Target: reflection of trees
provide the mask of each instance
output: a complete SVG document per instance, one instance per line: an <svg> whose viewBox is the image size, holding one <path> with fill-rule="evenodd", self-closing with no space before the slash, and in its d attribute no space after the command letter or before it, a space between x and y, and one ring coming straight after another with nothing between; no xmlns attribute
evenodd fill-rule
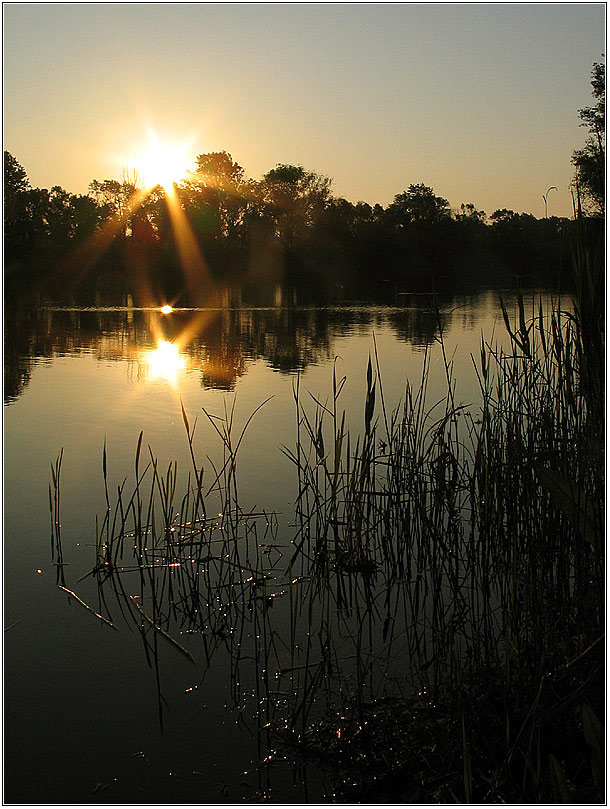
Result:
<svg viewBox="0 0 610 809"><path fill-rule="evenodd" d="M147 374L145 352L155 347L160 339L176 343L189 371L200 371L202 387L230 390L253 362L262 360L280 373L293 373L333 358L335 340L352 334L372 332L376 328L389 326L400 340L416 346L427 345L438 335L439 324L433 299L422 295L400 296L400 306L301 307L272 305L282 299L275 289L269 293L269 306L248 306L247 295L231 290L219 293L216 306L208 309L176 310L169 316L162 315L159 310L130 308L68 309L35 308L18 301L7 308L5 319L5 401L11 401L22 393L37 360L66 354L89 353L101 360L112 361L127 360L137 366L139 375ZM448 318L473 318L478 299L447 296L436 300L445 326Z"/></svg>
<svg viewBox="0 0 610 809"><path fill-rule="evenodd" d="M439 321L444 330L453 322L460 322L462 326L468 329L474 328L481 311L485 311L489 304L487 291L465 296L453 295L428 295L406 294L398 296L402 306L388 311L388 321L394 330L398 339L416 347L428 345L439 335Z"/></svg>
<svg viewBox="0 0 610 809"><path fill-rule="evenodd" d="M398 308L392 311L388 319L398 339L415 346L424 346L430 343L438 333L438 315L429 305L426 295L426 306L423 302L405 303L404 308Z"/></svg>
<svg viewBox="0 0 610 809"><path fill-rule="evenodd" d="M203 387L227 390L233 389L237 378L242 376L246 370L246 353L240 337L240 310L224 309L217 312L210 318L205 320L202 326L184 349L189 359L189 368L201 367L201 383Z"/></svg>
<svg viewBox="0 0 610 809"><path fill-rule="evenodd" d="M29 383L33 364L33 351L32 338L34 314L33 310L21 310L17 307L10 307L5 311L4 328L4 402L10 402L17 398Z"/></svg>

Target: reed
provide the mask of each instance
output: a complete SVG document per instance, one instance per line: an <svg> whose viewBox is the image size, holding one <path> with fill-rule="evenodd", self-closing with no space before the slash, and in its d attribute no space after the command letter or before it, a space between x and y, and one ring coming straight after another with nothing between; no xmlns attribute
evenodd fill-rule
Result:
<svg viewBox="0 0 610 809"><path fill-rule="evenodd" d="M452 369L443 349L448 390L444 400L426 407L429 354L425 357L419 389L407 385L403 407L387 415L378 360L367 367L363 434L354 441L346 428L338 397L345 382L333 375L330 405L314 400L313 413L294 388L299 427L296 451L283 450L296 466L299 483L298 530L291 562L314 574L310 585L327 606L319 625L335 627L326 653L336 659L334 716L356 706L354 740L388 694L388 676L398 676L408 694L421 696L436 723L439 704L454 730L445 742L462 751L461 761L436 796L445 799L537 802L556 799L567 790L571 798L599 797L599 776L584 775L570 744L599 760L599 745L593 727L603 708L603 581L604 491L600 402L603 341L592 261L586 260L571 309L559 297L549 311L518 294L515 322L500 302L511 345L504 349L483 341L474 366L480 383L481 405L477 411L455 402ZM299 747L316 749L315 737L327 741L322 725L314 723L304 732L304 700L299 705L300 728L292 722L292 741ZM375 757L347 743L346 728L343 732L343 752L337 751L336 767L359 761L359 774L349 773L362 788L362 762ZM585 327L581 318L595 306L596 328ZM405 760L419 754L405 744ZM413 730L412 721L402 727L406 739ZM586 733L581 716L589 717Z"/></svg>
<svg viewBox="0 0 610 809"><path fill-rule="evenodd" d="M235 704L243 707L243 682L249 679L261 709L257 718L261 760L278 743L300 760L316 760L332 773L335 799L346 801L586 802L603 798L601 713L603 709L604 539L604 478L600 450L603 339L595 295L597 263L586 257L573 305L559 297L547 312L539 301L518 296L515 317L501 304L510 346L502 348L482 340L478 356L471 358L481 391L478 404L457 403L452 364L445 352L441 320L438 335L447 383L445 397L430 405L428 391L432 347L425 353L418 385L406 384L402 405L388 411L376 345L367 364L361 430L353 437L340 402L347 381L333 370L328 401L303 395L298 377L295 383L296 443L283 451L295 466L298 487L294 536L285 544L274 514L243 510L238 493L238 452L252 415L238 433L231 407L220 418L204 411L222 443L223 459L208 483L195 455L195 429L182 409L192 468L180 499L176 463L163 471L150 446L147 466L141 470L142 433L138 438L131 495L124 480L111 497L104 447L103 470L107 509L97 536L94 575L108 622L115 605L139 632L161 696L158 642L203 664L203 675L214 654L229 654ZM53 553L63 576L59 512L60 457L53 469L50 497ZM221 496L221 513L213 518L205 500L213 493Z"/></svg>

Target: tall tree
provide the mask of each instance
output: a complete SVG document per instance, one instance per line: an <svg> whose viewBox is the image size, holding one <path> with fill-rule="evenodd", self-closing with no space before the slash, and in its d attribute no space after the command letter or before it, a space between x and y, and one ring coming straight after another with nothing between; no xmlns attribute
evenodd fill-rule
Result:
<svg viewBox="0 0 610 809"><path fill-rule="evenodd" d="M244 169L234 161L231 155L225 151L200 154L196 157L196 174L198 179L206 185L212 187L229 189L234 186L240 183L244 176Z"/></svg>
<svg viewBox="0 0 610 809"><path fill-rule="evenodd" d="M12 155L5 149L4 154L4 244L5 258L9 259L16 256L27 240L27 223L25 199L25 194L30 188L30 184L24 169Z"/></svg>
<svg viewBox="0 0 610 809"><path fill-rule="evenodd" d="M134 207L134 199L138 192L134 183L127 178L122 181L107 179L101 182L94 179L89 186L90 194L99 206L103 207L107 212L115 217L120 225L123 235L127 234L130 217Z"/></svg>
<svg viewBox="0 0 610 809"><path fill-rule="evenodd" d="M19 263L26 262L32 257L35 251L44 246L49 234L49 192L45 189L32 188L24 169L10 153L5 150L4 155L4 240L5 270L14 260Z"/></svg>
<svg viewBox="0 0 610 809"><path fill-rule="evenodd" d="M277 234L288 249L294 246L296 238L312 226L329 201L332 179L306 170L301 166L279 164L263 176L261 187L263 198L275 223Z"/></svg>
<svg viewBox="0 0 610 809"><path fill-rule="evenodd" d="M594 63L591 74L592 95L596 103L592 106L583 108L579 112L582 126L586 126L589 131L589 136L583 148L573 152L572 161L575 168L575 181L579 194L579 199L583 198L592 212L603 214L605 209L605 66L600 63Z"/></svg>
<svg viewBox="0 0 610 809"><path fill-rule="evenodd" d="M394 200L385 211L389 221L398 226L405 226L415 222L436 224L450 217L450 208L447 200L436 195L431 188L423 184L411 184L407 190L395 196Z"/></svg>
<svg viewBox="0 0 610 809"><path fill-rule="evenodd" d="M5 205L18 194L29 190L30 184L25 170L12 155L12 154L5 150L4 153L4 197Z"/></svg>
<svg viewBox="0 0 610 809"><path fill-rule="evenodd" d="M250 184L246 179L244 169L225 151L199 154L196 158L196 169L182 185L183 197L193 214L198 210L200 218L209 219L213 215L217 222L219 236L235 244L239 242L245 215L252 199Z"/></svg>
<svg viewBox="0 0 610 809"><path fill-rule="evenodd" d="M460 206L460 211L456 213L456 220L471 223L485 224L487 219L485 211L481 210L477 210L475 206L471 203L462 203Z"/></svg>

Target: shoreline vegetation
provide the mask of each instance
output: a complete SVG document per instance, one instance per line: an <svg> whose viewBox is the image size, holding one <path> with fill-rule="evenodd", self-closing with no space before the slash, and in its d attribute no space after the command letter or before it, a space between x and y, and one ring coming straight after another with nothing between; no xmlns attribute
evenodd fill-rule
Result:
<svg viewBox="0 0 610 809"><path fill-rule="evenodd" d="M489 216L469 203L451 211L448 202L424 184L412 184L386 207L332 197L331 180L299 167L279 164L259 181L246 179L243 169L225 152L197 155L197 170L170 192L159 186L144 192L135 179L92 181L88 195L74 195L57 186L50 189L31 188L25 171L10 153L5 152L5 289L8 296L34 291L49 300L70 299L89 305L98 297L105 303L131 297L135 306L149 306L168 299L176 305L205 305L214 295L214 289L227 283L248 286L282 284L315 288L323 300L346 288L353 299L391 291L449 291L483 284L493 287L514 285L516 276L523 287L558 287L571 277L570 243L574 241L575 220L553 216L542 218L501 208ZM590 215L587 226L595 242L604 219Z"/></svg>
<svg viewBox="0 0 610 809"><path fill-rule="evenodd" d="M298 476L295 533L287 553L280 551L275 514L243 511L238 496L237 455L246 427L236 436L230 409L221 418L205 412L224 447L224 460L209 479L195 457L195 430L182 410L193 466L184 496L176 491L177 469L172 463L164 474L150 448L146 463L140 434L132 493L123 483L113 504L104 461L107 512L96 535L96 562L90 574L97 582L100 616L111 622L120 617L137 627L160 684L157 643L170 643L180 654L210 661L213 654L230 654L236 708L243 698L238 684L251 677L263 710L258 717L263 762L258 769L260 796L270 795L274 761L316 762L331 785L326 798L343 802L423 802L592 803L604 801L604 459L600 438L604 430L603 257L584 248L574 256L578 272L570 312L558 298L548 311L521 298L514 322L502 307L512 347L502 351L484 341L473 363L481 394L480 409L455 401L452 362L446 358L446 397L431 407L426 396L426 359L419 388L407 387L401 408L386 411L382 373L374 351L367 368L363 434L349 434L340 402L344 380L333 376L329 402L305 402L296 383L297 446L284 449ZM61 458L57 459L49 492L52 517L52 546L61 589L79 589L65 582L59 511ZM206 497L214 491L223 498L219 515L207 516ZM176 639L188 636L188 649Z"/></svg>
<svg viewBox="0 0 610 809"><path fill-rule="evenodd" d="M361 201L352 203L331 193L332 180L298 165L279 163L259 180L251 179L226 150L196 155L195 170L180 182L147 189L138 173L125 171L122 179L93 180L86 195L75 195L60 187L32 188L24 168L11 153L4 151L4 283L7 296L34 290L50 298L79 298L90 304L96 295L133 298L136 306L156 305L161 300L172 300L174 304L206 305L216 284L304 283L315 286L322 295L345 285L355 297L376 292L379 283L394 291L444 291L483 282L488 286L512 284L516 275L522 287L561 287L574 270L570 245L584 238L594 247L603 231L605 204L605 65L595 62L590 76L594 105L580 110L581 125L589 131L584 147L572 153L574 218L547 216L550 187L543 196L545 211L544 219L502 208L488 215L469 202L454 210L424 182L411 184L386 207ZM588 219L587 234L576 220Z"/></svg>
<svg viewBox="0 0 610 809"><path fill-rule="evenodd" d="M516 277L522 287L563 289L573 276L573 245L579 243L591 251L603 236L605 204L605 65L595 62L590 76L594 105L579 110L581 125L589 131L584 147L572 153L574 220L547 215L549 188L543 196L545 211L544 219L502 208L488 215L469 202L452 211L447 201L422 182L409 185L387 207L333 197L331 179L299 166L279 163L259 180L251 179L227 151L198 154L194 171L178 183L146 188L137 173L125 171L122 179L93 180L86 195L74 195L60 187L32 188L25 170L11 153L4 151L4 285L7 298L20 294L91 303L97 297L108 303L130 296L136 306L159 305L160 300L188 306L207 306L216 286L275 284L314 286L323 299L344 286L354 298L380 292L448 291L473 285L512 286Z"/></svg>

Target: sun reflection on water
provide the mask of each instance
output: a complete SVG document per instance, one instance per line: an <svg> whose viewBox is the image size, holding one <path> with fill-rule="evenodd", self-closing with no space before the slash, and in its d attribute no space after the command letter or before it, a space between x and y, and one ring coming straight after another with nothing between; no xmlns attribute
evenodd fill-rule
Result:
<svg viewBox="0 0 610 809"><path fill-rule="evenodd" d="M160 340L156 349L146 352L145 359L150 375L154 378L163 378L173 384L177 383L178 372L186 368L186 362L184 357L180 355L177 347L172 343L166 340Z"/></svg>

